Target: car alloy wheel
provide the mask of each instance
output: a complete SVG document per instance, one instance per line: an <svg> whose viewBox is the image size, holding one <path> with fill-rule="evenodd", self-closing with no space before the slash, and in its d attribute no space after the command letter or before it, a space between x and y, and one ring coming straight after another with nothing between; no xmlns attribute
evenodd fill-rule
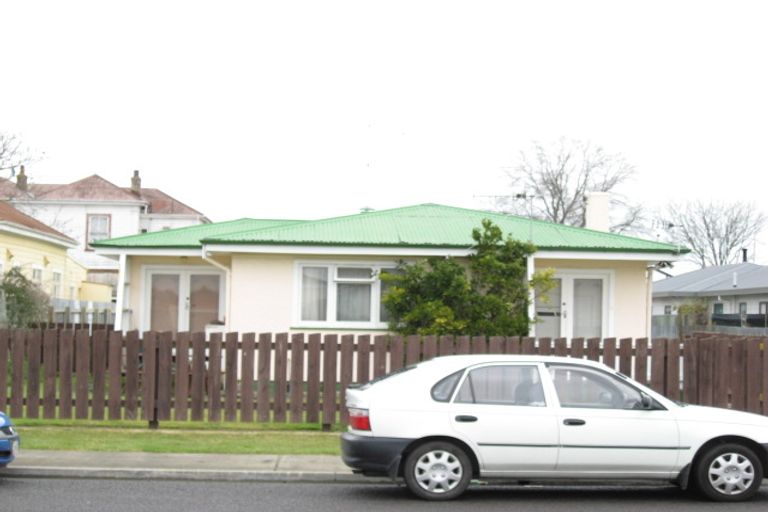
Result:
<svg viewBox="0 0 768 512"><path fill-rule="evenodd" d="M455 498L464 492L468 486L472 475L472 468L468 457L462 449L450 442L430 442L418 447L408 455L405 465L405 480L410 490L419 497L430 500L447 500Z"/></svg>
<svg viewBox="0 0 768 512"><path fill-rule="evenodd" d="M697 487L708 498L718 501L740 501L749 499L758 491L763 477L763 471L760 461L752 451L746 447L738 444L725 444L714 447L701 458L697 469Z"/></svg>

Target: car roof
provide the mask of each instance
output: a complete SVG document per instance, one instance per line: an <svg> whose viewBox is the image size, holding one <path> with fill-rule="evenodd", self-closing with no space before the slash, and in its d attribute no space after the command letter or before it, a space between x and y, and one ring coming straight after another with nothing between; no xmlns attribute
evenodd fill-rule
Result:
<svg viewBox="0 0 768 512"><path fill-rule="evenodd" d="M473 354L471 355L458 355L440 356L420 364L420 366L428 365L434 368L440 367L442 369L459 369L471 366L488 363L497 363L510 362L519 363L523 362L534 363L545 363L579 364L604 369L611 369L600 363L588 359L557 356L527 355L489 354Z"/></svg>

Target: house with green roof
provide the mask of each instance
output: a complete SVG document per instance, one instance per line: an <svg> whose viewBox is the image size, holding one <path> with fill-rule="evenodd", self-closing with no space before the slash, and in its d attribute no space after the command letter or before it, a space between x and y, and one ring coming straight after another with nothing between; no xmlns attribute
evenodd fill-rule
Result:
<svg viewBox="0 0 768 512"><path fill-rule="evenodd" d="M465 258L472 253L471 231L488 218L513 238L532 241L538 250L528 262L529 275L543 268L554 268L557 285L546 302L535 297L529 314L539 320L534 327L538 336L563 337L641 337L650 335L651 279L649 267L659 262L678 259L682 249L670 244L496 213L431 204L425 204L311 221L243 219L112 239L95 243L97 252L119 259L118 329L261 332L386 331L388 318L380 300L384 291L378 276L401 261L415 261L431 256Z"/></svg>

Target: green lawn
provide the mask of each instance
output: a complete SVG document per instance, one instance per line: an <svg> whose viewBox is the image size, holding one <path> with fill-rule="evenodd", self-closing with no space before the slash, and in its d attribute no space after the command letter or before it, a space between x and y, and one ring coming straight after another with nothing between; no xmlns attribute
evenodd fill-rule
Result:
<svg viewBox="0 0 768 512"><path fill-rule="evenodd" d="M220 424L162 424L159 430L148 430L145 422L138 422L134 425L106 425L100 421L98 426L86 422L58 421L60 422L23 420L16 423L24 449L145 452L160 453L215 453L238 454L270 454L279 455L296 454L319 455L339 455L339 432L327 432L290 429L274 430L255 425L236 424L224 427Z"/></svg>

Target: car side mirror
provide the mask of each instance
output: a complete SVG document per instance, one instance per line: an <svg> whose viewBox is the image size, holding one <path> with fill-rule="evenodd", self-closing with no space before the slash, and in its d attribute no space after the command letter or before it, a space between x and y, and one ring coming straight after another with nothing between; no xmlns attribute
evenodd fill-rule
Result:
<svg viewBox="0 0 768 512"><path fill-rule="evenodd" d="M653 408L653 400L650 396L645 393L641 393L641 408L644 410L649 410Z"/></svg>

